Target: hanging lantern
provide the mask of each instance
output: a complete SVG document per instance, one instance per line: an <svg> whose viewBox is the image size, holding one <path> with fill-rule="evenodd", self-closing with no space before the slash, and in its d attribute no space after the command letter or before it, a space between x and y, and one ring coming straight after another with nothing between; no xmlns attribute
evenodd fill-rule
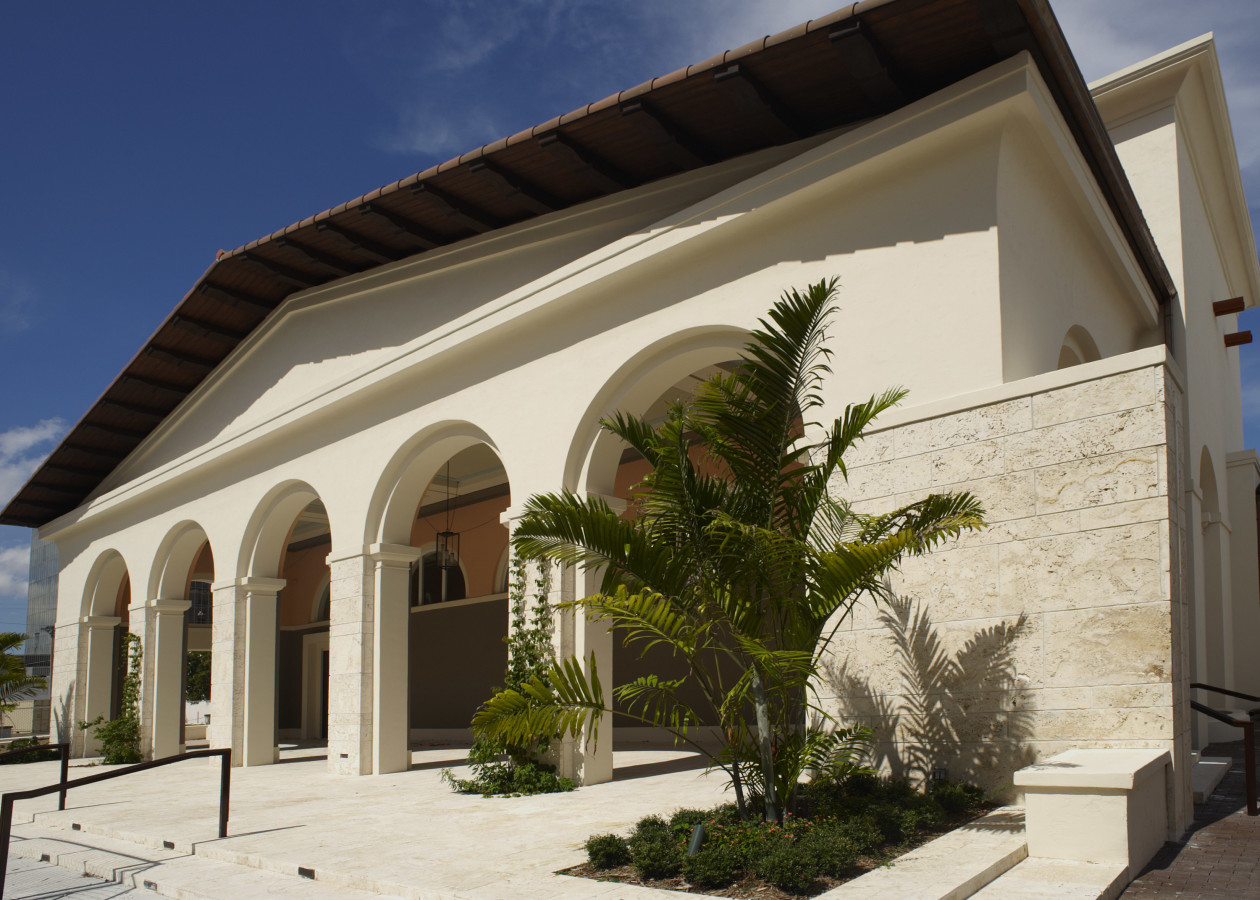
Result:
<svg viewBox="0 0 1260 900"><path fill-rule="evenodd" d="M454 569L459 567L460 533L446 530L436 534L436 552L438 565L444 569Z"/></svg>

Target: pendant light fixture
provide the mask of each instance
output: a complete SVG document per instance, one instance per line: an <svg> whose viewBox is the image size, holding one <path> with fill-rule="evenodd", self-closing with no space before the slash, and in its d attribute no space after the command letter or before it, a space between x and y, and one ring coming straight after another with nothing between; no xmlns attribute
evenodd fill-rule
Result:
<svg viewBox="0 0 1260 900"><path fill-rule="evenodd" d="M446 602L448 598L448 572L459 567L460 534L452 530L452 496L454 490L449 471L450 464L448 459L446 466L445 482L446 484L445 529L436 535L436 551L438 563L441 570L441 602Z"/></svg>

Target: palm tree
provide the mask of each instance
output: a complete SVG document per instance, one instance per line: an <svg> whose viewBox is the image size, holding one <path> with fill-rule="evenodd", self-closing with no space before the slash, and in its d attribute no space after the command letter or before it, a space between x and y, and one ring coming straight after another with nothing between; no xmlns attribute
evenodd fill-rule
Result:
<svg viewBox="0 0 1260 900"><path fill-rule="evenodd" d="M690 402L676 403L658 427L619 412L601 425L644 456L652 470L630 496L634 517L621 517L602 500L565 493L533 496L512 537L521 558L603 568L601 592L568 605L590 617L603 619L632 646L664 645L685 662L685 677L670 680L650 674L615 688L620 713L668 731L707 755L729 775L741 812L748 799L761 799L768 821L777 821L803 770L845 763L865 734L836 727L814 698L821 656L859 597L887 598L886 578L906 554L922 554L944 540L983 525L981 507L969 493L934 495L884 515L861 515L832 494L833 479L847 476L843 458L876 416L906 396L899 388L852 406L827 427L810 419L822 408L821 381L829 372L826 327L834 312L835 280L786 293L754 332L740 366L701 385ZM607 712L594 658L562 660L518 690L501 691L478 711L472 726L479 735L520 743L566 734L595 742L601 715ZM719 722L723 745L711 754L693 740L696 726L706 718ZM697 686L705 701L693 705L680 694L684 683Z"/></svg>
<svg viewBox="0 0 1260 900"><path fill-rule="evenodd" d="M43 688L45 683L43 678L27 675L22 656L15 652L26 640L26 634L12 632L0 632L0 725L4 714L12 711L16 706L18 701L34 695L37 691Z"/></svg>

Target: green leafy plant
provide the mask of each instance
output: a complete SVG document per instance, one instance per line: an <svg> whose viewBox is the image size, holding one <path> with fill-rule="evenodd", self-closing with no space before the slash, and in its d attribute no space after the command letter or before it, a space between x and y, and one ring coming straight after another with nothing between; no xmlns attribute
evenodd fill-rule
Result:
<svg viewBox="0 0 1260 900"><path fill-rule="evenodd" d="M103 715L90 722L79 722L80 729L93 728L105 764L126 764L139 762L143 759L140 749L139 701L143 651L139 637L129 631L123 634L123 646L128 660L126 673L123 680L120 710L117 718L106 722Z"/></svg>
<svg viewBox="0 0 1260 900"><path fill-rule="evenodd" d="M11 741L4 749L7 753L26 749L28 752L0 759L0 765L21 764L57 758L55 748L51 749L45 744L35 738Z"/></svg>
<svg viewBox="0 0 1260 900"><path fill-rule="evenodd" d="M478 736L469 752L468 761L473 770L472 778L460 779L449 769L443 770L442 777L455 791L487 795L526 795L572 791L576 788L573 781L558 774L555 767L538 759L546 751L553 735L539 734L524 740L514 741L501 736ZM505 689L518 689L535 678L546 678L547 669L553 658L551 637L552 619L550 565L538 565L531 584L530 567L514 556L511 561L510 598L510 624L508 638L508 664L505 674Z"/></svg>
<svg viewBox="0 0 1260 900"><path fill-rule="evenodd" d="M567 493L533 496L513 534L513 548L524 559L603 568L601 592L565 605L609 623L627 644L645 651L660 644L682 661L687 675L673 680L650 674L615 687L616 712L639 723L664 729L705 755L728 775L741 813L755 805L774 823L791 804L801 770L853 762L854 732L830 739L837 725L815 700L821 659L858 597L887 598L887 576L906 555L926 553L946 539L983 525L981 505L967 493L934 495L879 516L860 514L832 494L833 482L846 474L843 458L879 414L906 395L900 388L851 406L829 424L813 421L823 406L821 390L829 356L826 328L834 311L835 281L784 294L755 332L737 369L700 384L691 401L675 403L659 425L619 412L601 425L643 456L651 470L629 497L634 516L623 517L600 498ZM479 738L522 744L560 734L597 742L599 721L609 712L594 655L553 661L545 671L494 696L477 714L472 725ZM693 740L693 731L702 721L718 722L722 745L715 753ZM696 689L702 700L690 700L683 687ZM836 750L834 761L817 753Z"/></svg>
<svg viewBox="0 0 1260 900"><path fill-rule="evenodd" d="M585 843L589 864L598 869L606 869L615 868L629 864L631 860L631 856L629 846L625 838L614 834L603 834L590 837Z"/></svg>
<svg viewBox="0 0 1260 900"><path fill-rule="evenodd" d="M32 696L45 686L44 678L27 675L23 658L15 651L25 643L26 634L14 632L0 632L0 724L3 724L3 716L16 708L18 702Z"/></svg>
<svg viewBox="0 0 1260 900"><path fill-rule="evenodd" d="M598 872L630 864L639 878L648 881L681 877L691 885L706 890L720 889L737 881L755 894L758 889L746 880L756 879L792 894L812 894L828 886L824 879L842 879L865 867L880 864L901 852L907 842L922 839L944 824L960 824L986 805L983 792L974 786L944 781L933 783L928 791L917 790L903 779L883 780L866 773L839 780L823 776L802 788L815 812L808 816L785 815L781 823L743 819L731 804L708 810L679 809L668 820L655 814L639 819L628 838L607 834L592 836L586 843L588 860ZM694 854L689 845L695 825L704 825L702 843Z"/></svg>
<svg viewBox="0 0 1260 900"><path fill-rule="evenodd" d="M188 651L186 662L186 697L189 702L209 701L211 697L211 653L207 651Z"/></svg>

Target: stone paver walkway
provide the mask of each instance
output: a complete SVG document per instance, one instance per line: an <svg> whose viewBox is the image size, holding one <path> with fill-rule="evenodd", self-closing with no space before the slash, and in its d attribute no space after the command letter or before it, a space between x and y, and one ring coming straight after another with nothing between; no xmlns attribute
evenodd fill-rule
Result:
<svg viewBox="0 0 1260 900"><path fill-rule="evenodd" d="M229 838L216 841L219 765L193 760L70 791L66 811L56 811L56 795L16 804L13 835L21 840L23 823L56 828L86 842L98 835L159 849L167 842L179 853L295 876L302 874L328 886L418 898L476 900L520 898L662 897L660 893L630 886L609 885L552 874L584 861L583 841L594 832L626 831L642 816L683 807L707 807L728 800L720 775L706 775L696 756L670 750L617 752L617 779L573 793L496 800L455 794L440 780L440 769L451 766L460 774L466 749L436 748L414 751L411 772L355 778L328 775L322 749L285 751L279 765L233 770ZM0 792L56 781L56 762L0 767ZM102 771L75 767L71 779Z"/></svg>
<svg viewBox="0 0 1260 900"><path fill-rule="evenodd" d="M1204 756L1233 757L1234 764L1217 789L1205 803L1195 807L1195 824L1184 843L1168 843L1121 896L1126 900L1229 898L1233 900L1260 900L1260 817L1248 817L1246 813L1244 755L1242 742L1210 746Z"/></svg>
<svg viewBox="0 0 1260 900"><path fill-rule="evenodd" d="M62 900L67 897L76 900L116 900L122 898L154 897L151 893L132 889L126 886L99 878L87 877L52 864L11 856L8 862L4 894L5 900Z"/></svg>

